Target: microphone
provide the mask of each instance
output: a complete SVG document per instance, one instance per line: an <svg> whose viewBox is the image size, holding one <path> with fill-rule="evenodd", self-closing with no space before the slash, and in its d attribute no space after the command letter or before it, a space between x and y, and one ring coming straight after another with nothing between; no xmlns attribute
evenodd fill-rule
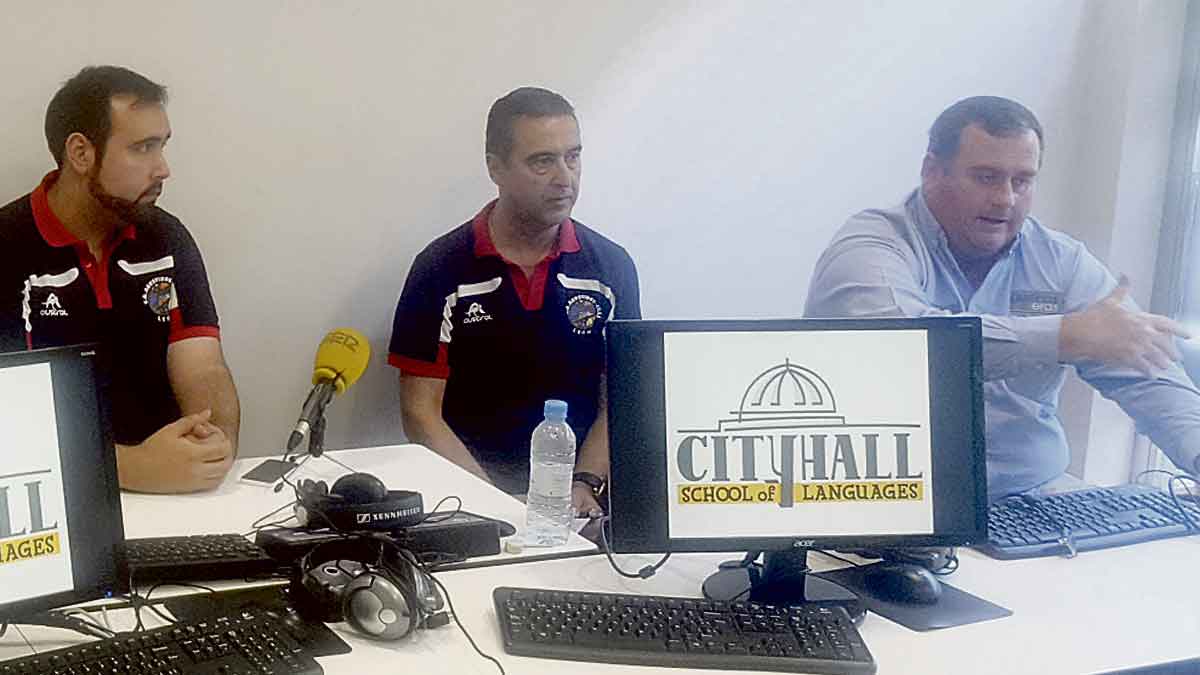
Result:
<svg viewBox="0 0 1200 675"><path fill-rule="evenodd" d="M339 328L331 331L324 337L316 353L312 379L313 387L306 398L299 418L289 437L286 448L290 452L298 446L322 417L325 409L335 395L343 392L356 382L366 369L370 354L369 342L361 333L351 328Z"/></svg>

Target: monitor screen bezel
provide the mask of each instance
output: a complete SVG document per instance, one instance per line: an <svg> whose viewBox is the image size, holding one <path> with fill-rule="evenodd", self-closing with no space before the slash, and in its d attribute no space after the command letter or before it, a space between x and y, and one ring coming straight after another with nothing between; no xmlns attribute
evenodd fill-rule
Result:
<svg viewBox="0 0 1200 675"><path fill-rule="evenodd" d="M968 545L986 539L987 512L981 321L978 317L937 317L861 319L661 320L614 320L606 328L608 430L610 447L610 505L612 550L622 553L767 551L805 549L816 550ZM665 421L665 396L662 335L673 332L795 331L800 330L924 330L934 339L958 341L949 345L960 351L958 362L930 357L931 431L962 422L950 417L966 413L970 429L948 430L951 435L967 436L959 443L968 445L967 466L955 466L956 475L965 476L964 491L974 490L966 498L970 511L957 517L964 526L951 529L940 528L931 534L809 536L802 532L777 537L669 538L667 527ZM962 389L957 404L936 400L946 387ZM954 379L967 373L967 380Z"/></svg>
<svg viewBox="0 0 1200 675"><path fill-rule="evenodd" d="M73 589L0 604L0 622L19 622L22 617L60 607L127 594L130 588L128 568L124 553L124 530L118 475L107 400L101 381L96 344L78 344L67 346L18 352L0 353L0 369L44 362L50 366L60 444L60 457L68 523L71 532L70 547L74 577ZM94 545L101 539L108 539L113 565L85 575L81 564L89 565L101 552ZM73 454L61 452L63 433L69 434L81 449ZM72 502L85 491L81 487L86 480L90 491L88 507ZM104 537L105 527L110 536Z"/></svg>

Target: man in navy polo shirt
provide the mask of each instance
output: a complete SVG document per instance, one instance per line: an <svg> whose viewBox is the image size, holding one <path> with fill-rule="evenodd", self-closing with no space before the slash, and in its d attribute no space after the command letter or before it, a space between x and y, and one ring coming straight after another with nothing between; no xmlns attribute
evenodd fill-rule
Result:
<svg viewBox="0 0 1200 675"><path fill-rule="evenodd" d="M0 351L17 351L97 341L111 413L120 485L129 490L172 493L211 489L222 481L235 455L239 420L238 398L220 346L217 316L200 253L187 230L176 218L154 205L170 172L163 153L171 132L165 109L166 89L123 67L87 67L63 85L48 106L45 129L49 148L58 165L33 192L0 209Z"/></svg>
<svg viewBox="0 0 1200 675"><path fill-rule="evenodd" d="M1057 415L1059 395L1069 367L1109 399L1115 400L1182 470L1200 476L1200 392L1180 366L1176 338L1189 336L1175 321L1141 311L1128 296L1127 282L1118 280L1080 242L1041 223L1030 215L1042 154L1043 130L1032 112L1013 100L981 95L951 105L934 121L921 173L922 183L900 206L859 212L842 227L816 264L804 314L815 317L974 315L982 316L988 488L991 500L1025 492L1050 493L1082 487L1085 483L1065 472L1070 458L1065 433Z"/></svg>
<svg viewBox="0 0 1200 675"><path fill-rule="evenodd" d="M640 318L638 282L634 264L625 250L569 216L579 192L582 148L578 123L571 105L558 94L539 88L519 88L495 102L489 112L486 133L486 164L499 196L470 220L431 243L415 258L395 312L389 362L400 369L401 416L407 436L511 493L527 492L530 435L541 419L545 399L561 399L569 404L568 420L580 441L572 499L577 513L598 514L597 494L608 474L607 422L604 395L604 328L610 318Z"/></svg>

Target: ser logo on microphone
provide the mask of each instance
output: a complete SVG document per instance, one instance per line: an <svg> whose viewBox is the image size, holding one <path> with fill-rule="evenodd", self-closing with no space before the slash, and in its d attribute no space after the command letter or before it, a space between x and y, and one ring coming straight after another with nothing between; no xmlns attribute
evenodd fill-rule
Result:
<svg viewBox="0 0 1200 675"><path fill-rule="evenodd" d="M343 346L352 352L357 352L362 342L353 334L338 330L330 332L324 339L322 343L329 344L337 344Z"/></svg>

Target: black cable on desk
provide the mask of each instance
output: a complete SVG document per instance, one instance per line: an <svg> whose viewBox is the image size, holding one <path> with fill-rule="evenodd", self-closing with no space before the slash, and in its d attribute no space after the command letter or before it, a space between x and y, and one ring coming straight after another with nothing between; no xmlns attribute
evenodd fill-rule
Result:
<svg viewBox="0 0 1200 675"><path fill-rule="evenodd" d="M462 624L454 607L450 594L442 582L430 574L427 574L428 579L438 587L446 601L452 619L478 655L494 664L502 675L507 675L501 663L494 657L484 652L478 646L463 624Z"/></svg>
<svg viewBox="0 0 1200 675"><path fill-rule="evenodd" d="M145 606L169 624L177 622L169 618L162 613L150 603L150 597L154 591L163 586L177 586L187 588L192 588L205 591L214 595L219 594L216 590L206 586L184 582L163 582L154 584L148 588L145 596L140 596L134 589L132 574L130 574L130 590L129 598L135 613L136 622L133 632L140 632L146 629L141 616L141 608Z"/></svg>
<svg viewBox="0 0 1200 675"><path fill-rule="evenodd" d="M616 562L607 536L606 525L610 526L611 516L605 516L600 519L600 531L604 552L612 568L620 575L626 578L637 579L647 579L654 575L669 559L672 551L668 550L658 562L644 566L636 573L630 573L620 568Z"/></svg>
<svg viewBox="0 0 1200 675"><path fill-rule="evenodd" d="M445 585L431 573L409 552L393 540L385 536L372 537L384 546L390 546L396 553L401 562L412 566L416 574L422 575L425 579L436 586L445 600L451 618L477 654L495 665L502 675L506 675L504 668L497 659L486 653L479 647L461 621L454 607L452 599ZM383 554L383 548L381 545L380 552L381 559ZM418 608L413 608L415 614Z"/></svg>

